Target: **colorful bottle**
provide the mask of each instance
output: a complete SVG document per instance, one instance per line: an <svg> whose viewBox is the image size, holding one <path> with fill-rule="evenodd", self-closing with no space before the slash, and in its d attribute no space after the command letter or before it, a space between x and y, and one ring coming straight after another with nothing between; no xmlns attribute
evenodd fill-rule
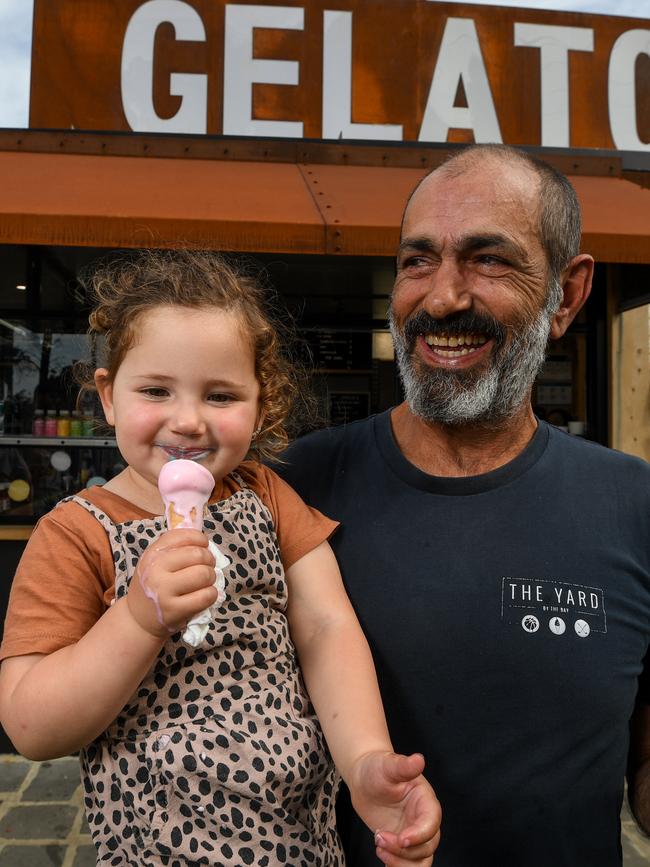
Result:
<svg viewBox="0 0 650 867"><path fill-rule="evenodd" d="M70 437L78 437L82 436L82 424L80 416L78 411L73 411L72 414L70 424Z"/></svg>
<svg viewBox="0 0 650 867"><path fill-rule="evenodd" d="M44 411L41 409L36 409L34 413L33 428L32 432L34 436L38 436L41 437L45 435L45 426Z"/></svg>
<svg viewBox="0 0 650 867"><path fill-rule="evenodd" d="M84 415L81 420L82 430L82 436L94 436L94 421L92 415Z"/></svg>
<svg viewBox="0 0 650 867"><path fill-rule="evenodd" d="M83 460L82 465L80 471L80 481L81 487L85 487L86 483L90 477L91 472L86 460Z"/></svg>
<svg viewBox="0 0 650 867"><path fill-rule="evenodd" d="M52 437L57 437L57 423L56 414L55 410L47 410L44 427L45 436Z"/></svg>
<svg viewBox="0 0 650 867"><path fill-rule="evenodd" d="M57 437L70 437L71 428L70 415L68 410L61 410L57 422Z"/></svg>

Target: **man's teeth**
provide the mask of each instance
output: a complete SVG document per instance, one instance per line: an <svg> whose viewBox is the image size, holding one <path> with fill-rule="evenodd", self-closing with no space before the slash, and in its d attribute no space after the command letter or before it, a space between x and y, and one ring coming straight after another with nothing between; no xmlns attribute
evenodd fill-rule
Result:
<svg viewBox="0 0 650 867"><path fill-rule="evenodd" d="M425 334L424 339L428 346L438 349L444 349L447 356L452 357L458 357L466 355L474 351L480 346L486 343L488 338L483 335L477 335L473 334L448 336L444 335L437 335Z"/></svg>

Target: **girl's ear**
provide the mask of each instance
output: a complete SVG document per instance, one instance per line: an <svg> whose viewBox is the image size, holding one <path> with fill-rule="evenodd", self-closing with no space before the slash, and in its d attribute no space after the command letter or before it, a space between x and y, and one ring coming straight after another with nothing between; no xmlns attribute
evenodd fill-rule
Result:
<svg viewBox="0 0 650 867"><path fill-rule="evenodd" d="M98 395L100 399L106 420L109 425L114 426L113 391L112 382L109 377L109 371L105 368L100 368L95 371L94 380Z"/></svg>
<svg viewBox="0 0 650 867"><path fill-rule="evenodd" d="M250 447L254 448L262 429L264 420L264 411L259 407L254 429L252 432Z"/></svg>

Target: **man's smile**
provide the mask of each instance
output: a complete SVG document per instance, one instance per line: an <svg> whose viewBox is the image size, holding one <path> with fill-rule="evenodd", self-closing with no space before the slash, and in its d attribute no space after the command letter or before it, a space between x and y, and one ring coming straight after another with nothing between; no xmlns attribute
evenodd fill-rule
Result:
<svg viewBox="0 0 650 867"><path fill-rule="evenodd" d="M428 346L448 358L456 358L475 353L478 348L486 343L489 338L482 334L464 334L456 335L434 334L427 333L423 335L423 339Z"/></svg>
<svg viewBox="0 0 650 867"><path fill-rule="evenodd" d="M418 336L417 341L421 347L420 352L425 357L438 364L444 365L448 363L454 367L470 364L488 352L494 343L493 339L484 334L473 333L461 334L436 334L426 333Z"/></svg>

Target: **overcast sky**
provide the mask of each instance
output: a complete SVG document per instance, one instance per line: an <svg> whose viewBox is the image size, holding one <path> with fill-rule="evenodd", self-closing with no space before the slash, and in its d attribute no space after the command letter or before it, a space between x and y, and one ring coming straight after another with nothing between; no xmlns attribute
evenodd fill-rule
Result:
<svg viewBox="0 0 650 867"><path fill-rule="evenodd" d="M28 125L30 56L31 48L32 0L0 0L0 127L23 127ZM595 13L650 19L650 0L502 0L495 2L488 0L472 0L477 5L494 5Z"/></svg>

